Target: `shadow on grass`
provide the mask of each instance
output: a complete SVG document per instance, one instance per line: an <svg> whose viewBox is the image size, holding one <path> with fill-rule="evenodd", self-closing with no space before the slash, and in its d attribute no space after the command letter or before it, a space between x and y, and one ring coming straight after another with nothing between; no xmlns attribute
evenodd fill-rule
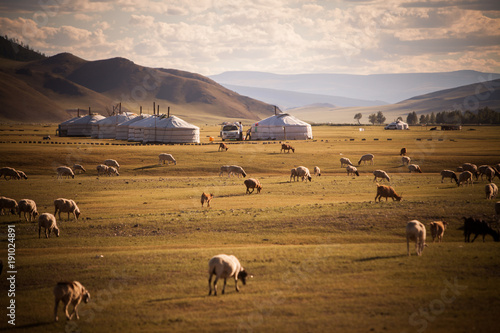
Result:
<svg viewBox="0 0 500 333"><path fill-rule="evenodd" d="M237 194L231 194L219 195L215 195L214 198L221 198L236 197L245 196L249 194L243 193L239 193Z"/></svg>
<svg viewBox="0 0 500 333"><path fill-rule="evenodd" d="M29 328L27 329L33 328L40 327L48 325L51 325L55 323L55 321L49 321L47 322L43 322L37 323L27 324L20 326L16 325L15 328L18 329L24 329ZM1 332L4 329L0 329ZM64 318L65 320L67 319L65 318Z"/></svg>
<svg viewBox="0 0 500 333"><path fill-rule="evenodd" d="M202 299L208 296L204 295L197 295L199 296L194 295L193 296L181 297L173 297L157 299L149 300L145 302L148 303L153 303L166 302L179 300L190 299Z"/></svg>
<svg viewBox="0 0 500 333"><path fill-rule="evenodd" d="M132 170L136 171L151 169L160 168L164 165L156 164L154 165L152 165L136 168Z"/></svg>
<svg viewBox="0 0 500 333"><path fill-rule="evenodd" d="M407 257L407 255L401 254L402 255L384 256L377 256L365 258L363 258L352 260L355 262L363 262L376 260L385 259L391 259Z"/></svg>

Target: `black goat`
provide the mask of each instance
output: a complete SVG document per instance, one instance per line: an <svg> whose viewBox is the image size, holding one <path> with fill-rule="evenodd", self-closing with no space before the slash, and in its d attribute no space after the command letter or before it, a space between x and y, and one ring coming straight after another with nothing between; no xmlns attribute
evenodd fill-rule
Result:
<svg viewBox="0 0 500 333"><path fill-rule="evenodd" d="M471 217L464 217L464 226L463 228L464 232L464 236L465 242L472 242L476 239L478 235L482 235L483 239L483 243L485 240L485 236L488 234L492 236L495 242L500 242L500 236L498 231L491 228L486 221L480 219L476 219ZM470 241L471 234L476 236Z"/></svg>

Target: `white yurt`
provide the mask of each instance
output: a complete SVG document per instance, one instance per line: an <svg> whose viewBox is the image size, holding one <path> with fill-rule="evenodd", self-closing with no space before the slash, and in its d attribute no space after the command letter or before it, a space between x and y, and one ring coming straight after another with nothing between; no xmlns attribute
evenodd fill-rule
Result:
<svg viewBox="0 0 500 333"><path fill-rule="evenodd" d="M76 120L68 124L68 128L67 133L68 136L91 136L92 132L92 126L99 121L105 118L104 116L97 114L93 114L91 115L87 115Z"/></svg>
<svg viewBox="0 0 500 333"><path fill-rule="evenodd" d="M409 129L409 128L408 124L399 119L389 124L384 127L384 129L389 130L405 130Z"/></svg>
<svg viewBox="0 0 500 333"><path fill-rule="evenodd" d="M116 129L116 139L119 140L128 140L132 141L134 140L130 140L130 132L131 130L132 132L132 136L133 138L133 128L131 129L130 125L131 125L144 119L148 117L150 117L150 115L143 114L136 117L134 117L118 125Z"/></svg>
<svg viewBox="0 0 500 333"><path fill-rule="evenodd" d="M140 120L133 123L129 125L129 128L128 141L132 141L141 142L144 140L144 135L145 129L151 127L155 127L157 122L158 122L158 117L149 115L142 115L144 118Z"/></svg>
<svg viewBox="0 0 500 333"><path fill-rule="evenodd" d="M58 136L63 137L68 136L68 131L69 125L80 118L80 116L79 116L72 118L63 122L58 125L58 131L57 129L58 135Z"/></svg>
<svg viewBox="0 0 500 333"><path fill-rule="evenodd" d="M312 129L311 125L287 113L283 113L281 114L277 114L262 120L252 125L251 130L251 140L305 140L313 138Z"/></svg>
<svg viewBox="0 0 500 333"><path fill-rule="evenodd" d="M110 116L95 123L92 127L92 138L105 139L116 139L116 130L118 125L138 116L134 113L126 112L122 112L122 113Z"/></svg>
<svg viewBox="0 0 500 333"><path fill-rule="evenodd" d="M175 116L166 117L165 115L153 117L156 121L150 123L154 126L145 127L142 141L145 143L150 142L173 143L200 143L200 131L198 127L183 120Z"/></svg>

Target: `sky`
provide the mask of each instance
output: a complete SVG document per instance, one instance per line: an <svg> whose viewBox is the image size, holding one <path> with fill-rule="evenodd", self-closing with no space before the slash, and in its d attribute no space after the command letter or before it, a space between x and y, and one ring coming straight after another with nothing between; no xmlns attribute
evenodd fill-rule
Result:
<svg viewBox="0 0 500 333"><path fill-rule="evenodd" d="M49 56L64 52L68 52L86 60L95 60L122 57L144 66L159 68L172 68L211 76L227 71L257 71L281 74L324 73L367 74L433 72L468 70L500 73L500 1L496 0L324 0L170 0L166 1L144 0L41 0L37 1L17 0L0 0L0 34L14 38Z"/></svg>

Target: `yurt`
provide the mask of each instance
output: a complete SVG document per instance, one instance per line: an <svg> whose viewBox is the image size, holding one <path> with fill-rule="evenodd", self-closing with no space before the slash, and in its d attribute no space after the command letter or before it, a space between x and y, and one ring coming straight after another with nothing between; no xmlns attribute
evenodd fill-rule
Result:
<svg viewBox="0 0 500 333"><path fill-rule="evenodd" d="M155 127L160 117L147 115L141 115L144 118L129 125L128 141L132 141L141 142L144 140L144 134L146 128Z"/></svg>
<svg viewBox="0 0 500 333"><path fill-rule="evenodd" d="M138 116L133 113L128 112L124 112L116 115L110 116L95 123L92 127L92 138L105 139L116 139L116 134L117 126Z"/></svg>
<svg viewBox="0 0 500 333"><path fill-rule="evenodd" d="M58 135L58 136L63 137L69 136L68 135L68 131L69 125L80 118L80 116L78 116L73 118L72 118L63 122L58 125L58 131L57 129Z"/></svg>
<svg viewBox="0 0 500 333"><path fill-rule="evenodd" d="M150 122L153 126L144 127L143 143L151 142L172 143L200 143L200 132L198 127L187 122L175 116L168 117L162 116L151 117L156 118L154 123Z"/></svg>
<svg viewBox="0 0 500 333"><path fill-rule="evenodd" d="M409 129L409 128L408 124L398 119L398 120L389 124L384 127L384 129L389 130L405 130Z"/></svg>
<svg viewBox="0 0 500 333"><path fill-rule="evenodd" d="M283 113L281 114L277 114L262 120L252 125L251 130L251 140L303 140L312 139L313 137L311 125L287 113Z"/></svg>
<svg viewBox="0 0 500 333"><path fill-rule="evenodd" d="M87 115L76 120L68 124L68 128L67 133L68 136L91 136L92 132L92 125L105 118L104 116L97 114L93 114L91 115Z"/></svg>
<svg viewBox="0 0 500 333"><path fill-rule="evenodd" d="M132 131L132 139L133 137L133 126L131 129L130 125L137 122L142 120L150 116L150 115L143 114L136 117L134 117L118 125L116 129L116 139L119 140L127 140L134 141L130 139L130 131Z"/></svg>

